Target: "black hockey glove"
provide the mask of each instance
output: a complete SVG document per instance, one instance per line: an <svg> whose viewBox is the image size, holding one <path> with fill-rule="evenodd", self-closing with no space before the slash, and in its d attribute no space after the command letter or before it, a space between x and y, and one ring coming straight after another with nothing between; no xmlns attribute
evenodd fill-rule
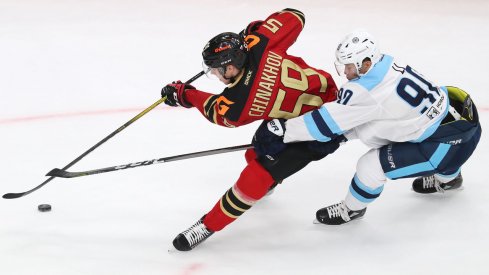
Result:
<svg viewBox="0 0 489 275"><path fill-rule="evenodd" d="M274 119L270 121L263 121L255 133L253 138L252 143L257 154L259 156L269 155L272 156L276 155L286 148L286 145L283 141L283 137L285 130L285 119Z"/></svg>
<svg viewBox="0 0 489 275"><path fill-rule="evenodd" d="M313 151L318 152L318 153L327 155L332 153L336 151L339 147L341 143L345 142L348 140L342 135L340 135L327 142L313 141L307 141L308 148Z"/></svg>
<svg viewBox="0 0 489 275"><path fill-rule="evenodd" d="M190 89L194 89L196 88L191 85L183 83L180 81L175 81L170 84L169 84L162 88L161 92L161 96L164 97L166 96L165 104L166 104L173 107L181 106L186 108L190 108L193 106L192 105L185 101L184 96L186 90Z"/></svg>

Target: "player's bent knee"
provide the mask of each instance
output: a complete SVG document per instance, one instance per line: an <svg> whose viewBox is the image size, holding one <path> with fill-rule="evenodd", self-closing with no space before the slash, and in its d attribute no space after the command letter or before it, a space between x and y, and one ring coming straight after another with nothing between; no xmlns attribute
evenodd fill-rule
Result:
<svg viewBox="0 0 489 275"><path fill-rule="evenodd" d="M377 187L382 185L386 182L386 178L379 159L379 150L375 149L371 149L358 160L357 165L357 170L356 174L359 179L363 182L371 187Z"/></svg>

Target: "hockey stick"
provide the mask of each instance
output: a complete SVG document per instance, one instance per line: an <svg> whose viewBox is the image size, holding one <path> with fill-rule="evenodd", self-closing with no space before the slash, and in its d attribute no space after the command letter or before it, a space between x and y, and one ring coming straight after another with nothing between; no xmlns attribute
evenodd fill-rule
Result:
<svg viewBox="0 0 489 275"><path fill-rule="evenodd" d="M67 165L62 169L64 170L68 169L87 155L94 150L114 136L123 130L137 120L153 109L166 100L166 97L163 97L144 110L133 118L103 139L89 149ZM1 196L5 199L13 199L25 196L37 190L42 187L56 177L52 176L39 185L32 189L24 192L18 193L8 193ZM189 84L197 79L202 76L206 72L201 71L185 83Z"/></svg>
<svg viewBox="0 0 489 275"><path fill-rule="evenodd" d="M253 148L253 145L249 144L245 145L235 146L216 149L197 152L178 155L156 159L148 160L121 165L80 172L71 172L56 168L50 171L46 176L58 177L67 178L71 178L91 175L122 170L132 168L162 163L163 163L206 156L237 151Z"/></svg>

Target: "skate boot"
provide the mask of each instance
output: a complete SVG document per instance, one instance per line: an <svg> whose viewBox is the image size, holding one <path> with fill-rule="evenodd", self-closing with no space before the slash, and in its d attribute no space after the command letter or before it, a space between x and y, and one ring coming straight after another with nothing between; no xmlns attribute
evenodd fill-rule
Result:
<svg viewBox="0 0 489 275"><path fill-rule="evenodd" d="M208 229L203 223L204 216L198 221L188 229L181 233L177 235L177 236L173 241L173 245L177 250L182 251L189 251L212 235L214 232Z"/></svg>
<svg viewBox="0 0 489 275"><path fill-rule="evenodd" d="M448 190L457 189L461 187L463 180L461 173L454 179L446 183L443 183L437 180L433 175L425 177L419 177L414 180L412 186L413 190L418 193L423 193L423 194L439 192L442 193Z"/></svg>
<svg viewBox="0 0 489 275"><path fill-rule="evenodd" d="M321 209L317 210L316 217L317 221L324 224L333 225L338 225L346 223L358 218L362 217L366 212L366 208L359 210L355 211L349 210L344 201Z"/></svg>

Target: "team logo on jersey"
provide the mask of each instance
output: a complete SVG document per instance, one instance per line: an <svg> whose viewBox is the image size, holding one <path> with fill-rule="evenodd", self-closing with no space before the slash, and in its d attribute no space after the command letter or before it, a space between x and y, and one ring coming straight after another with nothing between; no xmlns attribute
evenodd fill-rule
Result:
<svg viewBox="0 0 489 275"><path fill-rule="evenodd" d="M229 110L230 106L231 105L235 103L231 101L223 96L221 96L216 100L217 102L217 104L218 114L223 116Z"/></svg>
<svg viewBox="0 0 489 275"><path fill-rule="evenodd" d="M260 42L260 38L258 36L254 35L247 35L244 40L245 40L245 44L247 48L247 50L249 50L254 46Z"/></svg>
<svg viewBox="0 0 489 275"><path fill-rule="evenodd" d="M436 108L433 106L431 107L430 108L426 114L430 120L435 118L436 117L440 114L440 111Z"/></svg>

